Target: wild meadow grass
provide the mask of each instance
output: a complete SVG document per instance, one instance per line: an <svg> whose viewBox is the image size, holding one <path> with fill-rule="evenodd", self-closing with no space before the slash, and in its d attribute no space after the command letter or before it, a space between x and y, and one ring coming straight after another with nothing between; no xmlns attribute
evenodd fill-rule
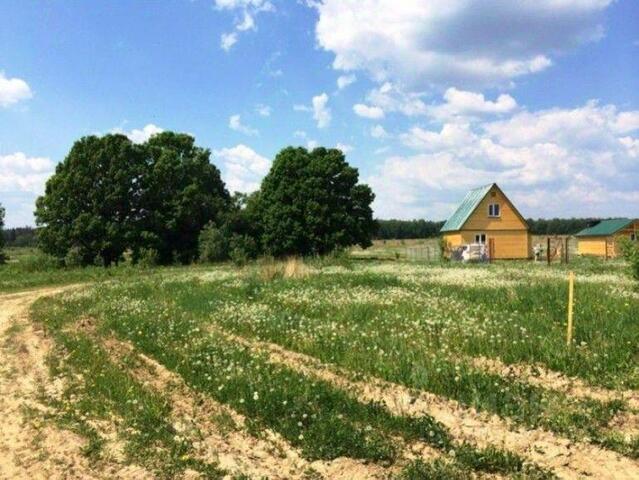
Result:
<svg viewBox="0 0 639 480"><path fill-rule="evenodd" d="M189 274L208 270L208 267L200 265L151 267L135 266L126 262L107 268L100 266L72 267L64 267L54 258L44 254L37 249L24 247L6 249L10 260L5 264L0 266L0 294L7 293L44 286L66 285L80 283L91 283L109 281L134 277L138 278L150 276L165 275L173 276L183 274Z"/></svg>
<svg viewBox="0 0 639 480"><path fill-rule="evenodd" d="M57 318L51 322L58 327L49 329L56 341L56 347L50 356L51 373L54 377L64 381L66 387L55 395L45 395L44 399L54 411L53 418L55 422L74 431L88 440L83 453L98 466L102 457L105 435L95 426L102 421L117 425L117 434L124 442L124 453L128 461L141 466L154 473L155 477L170 479L189 469L199 472L202 478L217 479L225 478L226 473L213 464L196 459L192 455L193 448L190 440L180 435L169 420L171 407L167 399L163 395L144 386L126 371L126 358L123 365L114 363L108 352L96 340L94 336L70 329L65 330L66 323ZM51 312L44 302L36 306L35 312L44 322L48 322Z"/></svg>
<svg viewBox="0 0 639 480"><path fill-rule="evenodd" d="M309 377L283 366L269 363L265 356L207 330L202 318L182 311L171 299L147 301L148 287L157 292L158 285L129 286L124 290L103 286L96 290L92 296L59 303L46 314L41 308L35 313L51 330L64 332L82 314L98 320L99 328L94 334L94 338L115 334L182 377L188 386L206 394L246 416L250 431L257 435L266 427L278 433L310 460L329 460L344 456L389 465L397 461L401 452L397 439L407 443L422 441L441 451L446 456L453 456L458 470L511 474L524 472L534 478L549 478L551 474L526 463L517 455L492 447L481 449L455 440L445 427L427 415L418 418L394 415L379 404L361 402L327 382ZM132 292L139 293L142 297L131 297ZM85 355L84 351L77 351L76 355Z"/></svg>
<svg viewBox="0 0 639 480"><path fill-rule="evenodd" d="M528 273L502 266L477 271L478 281L473 280L474 271L467 269L432 269L407 266L390 269L384 265L360 270L325 273L295 280L280 279L268 282L252 276L219 285L166 285L184 312L191 312L239 335L266 340L357 372L364 373L454 399L464 404L509 418L525 426L546 428L571 438L589 439L634 457L639 455L639 440L622 441L609 431L608 425L616 414L628 407L621 401L573 400L562 393L477 369L467 360L476 356L498 357L507 362L533 362L602 386L635 388L637 384L637 302L632 285L614 271L593 273L588 268L578 277L575 343L570 349L565 346L565 324L567 289L563 271L536 269Z"/></svg>
<svg viewBox="0 0 639 480"><path fill-rule="evenodd" d="M441 451L447 459L454 451L453 461L408 464L400 478L465 478L471 470L537 478L549 475L505 450L481 449L457 441L444 426L428 416L413 418L393 415L380 405L362 402L329 383L268 362L267 357L216 333L218 328L248 338L272 342L346 369L356 376L368 375L439 395L510 420L521 426L547 429L569 438L592 442L635 458L639 457L639 438L626 438L614 432L613 417L629 408L625 402L570 398L559 391L530 384L518 378L490 373L473 364L472 357L498 358L507 363L535 363L607 388L639 388L639 353L639 293L618 262L605 265L585 261L572 264L577 274L574 342L569 348L565 344L567 268L526 263L498 264L487 266L420 265L394 262L352 262L344 259L283 266L267 262L236 270L227 267L185 270L127 278L97 285L86 295L43 302L34 313L67 349L86 355L80 344L69 343L69 325L86 316L96 320L98 327L91 337L97 349L105 336L117 335L182 377L188 386L244 414L254 435L267 427L281 435L307 458L328 460L346 456L388 465L397 461L405 443L422 441Z"/></svg>

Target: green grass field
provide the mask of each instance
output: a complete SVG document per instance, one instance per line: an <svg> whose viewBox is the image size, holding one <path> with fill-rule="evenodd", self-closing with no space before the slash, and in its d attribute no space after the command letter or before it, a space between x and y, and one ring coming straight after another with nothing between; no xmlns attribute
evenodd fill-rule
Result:
<svg viewBox="0 0 639 480"><path fill-rule="evenodd" d="M121 266L108 275L94 270L21 272L19 262L2 268L15 278L0 282L5 290L55 283L87 282L87 287L35 303L31 317L55 342L48 358L52 374L64 387L54 396L42 393L51 421L86 438L86 455L96 465L108 461L109 428L124 445L124 458L164 479L190 474L203 478L221 478L228 474L255 477L254 471L230 470L201 445L210 434L229 431L247 441L268 442L274 434L274 463L293 454L300 457L296 472L280 478L336 478L329 469L342 458L351 461L363 478L551 478L577 472L581 459L599 455L602 470L590 474L637 466L639 455L639 291L622 263L575 259L569 266L517 262L486 265L459 265L399 260L365 260L356 252L353 259L278 262L264 261L244 267L182 267L142 270ZM181 403L195 400L216 406L217 414L192 420L193 429L177 428ZM576 272L575 332L572 345L565 345L568 268ZM546 449L567 447L577 449L563 467L552 462ZM180 401L157 380L159 370L182 385ZM393 244L377 246L378 250L398 248ZM546 438L543 451L535 438Z"/></svg>

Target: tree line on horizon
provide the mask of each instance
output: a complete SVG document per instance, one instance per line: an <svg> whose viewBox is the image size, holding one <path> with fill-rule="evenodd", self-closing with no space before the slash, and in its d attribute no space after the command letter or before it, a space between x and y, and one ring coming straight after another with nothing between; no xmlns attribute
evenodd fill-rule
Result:
<svg viewBox="0 0 639 480"><path fill-rule="evenodd" d="M77 141L46 183L45 193L36 200L37 247L68 265L109 265L120 262L126 255L134 263L142 262L158 264L190 263L199 259L213 261L232 259L242 261L262 255L281 257L291 255L321 255L353 245L369 246L376 227L370 206L375 196L368 186L359 182L359 171L348 164L343 153L338 149L287 147L278 153L259 190L249 195L229 193L216 166L212 163L210 151L196 145L192 135L164 131L137 145L124 135L86 136ZM13 240L25 243L32 229L13 230Z"/></svg>
<svg viewBox="0 0 639 480"><path fill-rule="evenodd" d="M376 219L377 226L373 235L374 239L384 240L397 239L410 239L433 238L439 236L439 232L445 221L433 221L422 219L407 220L389 219ZM584 229L594 225L603 219L594 218L578 218L526 219L533 235L573 235ZM27 227L11 228L4 230L4 242L7 247L37 247L36 227ZM249 196L244 196L241 202L246 202ZM238 196L236 201L241 200Z"/></svg>

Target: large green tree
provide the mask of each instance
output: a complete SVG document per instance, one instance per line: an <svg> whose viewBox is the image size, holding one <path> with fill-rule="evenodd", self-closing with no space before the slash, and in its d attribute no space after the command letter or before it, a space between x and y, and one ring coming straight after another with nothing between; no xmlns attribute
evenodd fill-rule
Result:
<svg viewBox="0 0 639 480"><path fill-rule="evenodd" d="M4 251L4 247L5 243L3 230L4 224L5 210L0 203L0 264L5 263L6 259L6 255Z"/></svg>
<svg viewBox="0 0 639 480"><path fill-rule="evenodd" d="M261 240L265 251L275 256L292 255L324 254L336 249L358 244L364 247L370 246L375 227L371 207L374 195L368 185L358 184L358 171L347 163L343 153L336 149L317 148L310 152L304 148L289 147L281 151L275 159L270 171L264 179L257 200L262 233Z"/></svg>
<svg viewBox="0 0 639 480"><path fill-rule="evenodd" d="M63 162L57 165L55 173L46 183L45 194L36 200L36 222L39 227L39 246L48 253L63 259L73 248L83 264L98 262L106 266L118 261L129 244L133 232L141 214L141 179L145 175L145 148L133 144L125 135L107 135L102 137L88 136L77 141Z"/></svg>
<svg viewBox="0 0 639 480"><path fill-rule="evenodd" d="M154 256L163 264L175 260L190 262L197 254L197 239L201 229L209 222L218 222L231 200L221 179L219 170L210 163L210 152L195 145L193 137L183 134L165 132L154 136L143 145L135 145L124 135L89 136L77 141L63 162L57 166L55 174L48 180L44 195L36 201L36 220L39 227L39 244L45 252L64 258L71 252L84 264L98 262L108 265L119 260L126 249L131 249L135 260L139 259L142 248L155 250Z"/></svg>
<svg viewBox="0 0 639 480"><path fill-rule="evenodd" d="M198 256L198 237L203 227L209 223L220 224L231 204L231 198L221 178L220 172L210 161L210 151L196 146L194 138L188 135L171 132L163 132L152 137L144 146L148 168L148 172L142 181L143 187L142 203L144 210L136 246L156 249L160 263L168 263L175 260L185 263L191 262Z"/></svg>

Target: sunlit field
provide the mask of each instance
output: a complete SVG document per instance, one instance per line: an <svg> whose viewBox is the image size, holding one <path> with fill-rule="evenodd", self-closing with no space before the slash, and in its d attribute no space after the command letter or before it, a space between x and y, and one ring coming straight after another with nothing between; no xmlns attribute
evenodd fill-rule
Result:
<svg viewBox="0 0 639 480"><path fill-rule="evenodd" d="M114 435L124 445L122 462L134 462L158 477L171 478L187 473L206 478L222 478L226 475L281 478L453 478L488 477L547 478L572 476L589 457L594 469L635 469L639 451L639 323L639 294L623 263L578 260L567 266L520 262L470 266L399 261L373 261L344 259L258 263L242 268L230 267L160 270L141 275L123 275L35 303L31 315L56 342L49 361L58 389L42 394L52 421L87 438L86 454L97 464L106 461ZM215 450L232 438L269 452L268 466L226 464ZM566 346L567 268L576 271L575 330L572 345Z"/></svg>

